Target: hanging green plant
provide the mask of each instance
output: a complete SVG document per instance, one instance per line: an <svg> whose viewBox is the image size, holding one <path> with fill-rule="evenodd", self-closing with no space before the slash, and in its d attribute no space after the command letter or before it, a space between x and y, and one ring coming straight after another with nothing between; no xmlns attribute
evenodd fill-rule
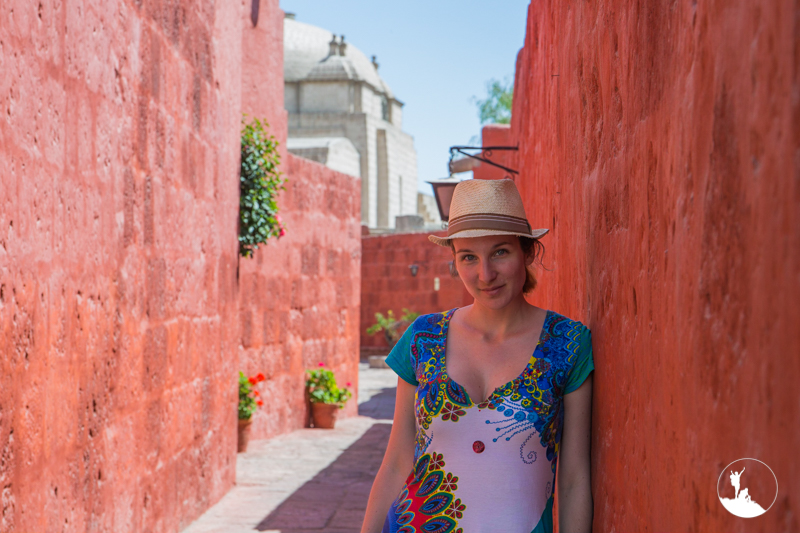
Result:
<svg viewBox="0 0 800 533"><path fill-rule="evenodd" d="M276 200L279 189L286 189L283 184L286 180L278 169L280 162L280 155L277 149L278 143L274 136L267 133L264 129L269 127L267 123L255 118L248 123L245 114L242 120L241 149L239 232L239 254L244 257L252 257L253 250L258 248L258 244L265 244L270 237L279 237L285 236L286 230L279 216Z"/></svg>

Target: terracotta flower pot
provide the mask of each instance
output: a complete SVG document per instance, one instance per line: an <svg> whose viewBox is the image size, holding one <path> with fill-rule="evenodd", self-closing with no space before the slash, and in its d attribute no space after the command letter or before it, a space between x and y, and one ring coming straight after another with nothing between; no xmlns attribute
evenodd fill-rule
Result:
<svg viewBox="0 0 800 533"><path fill-rule="evenodd" d="M313 424L315 428L333 429L335 425L337 414L339 410L339 406L336 404L329 404L314 402L312 405L312 414Z"/></svg>
<svg viewBox="0 0 800 533"><path fill-rule="evenodd" d="M238 453L246 452L249 441L250 431L252 421L251 419L238 419L238 436L237 449Z"/></svg>

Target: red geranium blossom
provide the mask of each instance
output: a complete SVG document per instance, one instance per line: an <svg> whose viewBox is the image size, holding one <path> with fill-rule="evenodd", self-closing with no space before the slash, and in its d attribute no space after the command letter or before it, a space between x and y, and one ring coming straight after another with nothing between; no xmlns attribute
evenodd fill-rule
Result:
<svg viewBox="0 0 800 533"><path fill-rule="evenodd" d="M256 377L259 382L262 381L264 381L266 379L263 373L259 373Z"/></svg>
<svg viewBox="0 0 800 533"><path fill-rule="evenodd" d="M254 377L249 377L248 380L252 385L255 385L257 382L256 378Z"/></svg>

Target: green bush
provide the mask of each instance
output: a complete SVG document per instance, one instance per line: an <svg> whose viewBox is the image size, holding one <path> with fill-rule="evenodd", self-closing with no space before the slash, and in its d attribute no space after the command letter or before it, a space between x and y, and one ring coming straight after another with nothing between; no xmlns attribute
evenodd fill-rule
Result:
<svg viewBox="0 0 800 533"><path fill-rule="evenodd" d="M347 400L352 396L352 392L348 389L338 387L335 377L333 372L325 368L323 363L319 363L319 368L312 370L307 370L307 376L306 385L309 391L310 401L313 403L338 404L339 408L343 408ZM346 386L350 386L349 382Z"/></svg>
<svg viewBox="0 0 800 533"><path fill-rule="evenodd" d="M280 156L277 149L278 143L274 136L267 134L268 124L255 118L248 124L243 117L242 123L241 144L240 196L239 223L239 254L244 257L252 257L253 250L260 244L266 243L270 237L282 237L286 231L280 219L276 199L279 189L285 189L285 180L279 170Z"/></svg>
<svg viewBox="0 0 800 533"><path fill-rule="evenodd" d="M391 329L398 320L394 316L393 310L388 310L386 316L379 312L375 312L375 317L376 323L366 329L366 333L369 335L373 335L381 331ZM419 314L406 308L402 308L403 314L399 320L404 321L411 322L419 316Z"/></svg>

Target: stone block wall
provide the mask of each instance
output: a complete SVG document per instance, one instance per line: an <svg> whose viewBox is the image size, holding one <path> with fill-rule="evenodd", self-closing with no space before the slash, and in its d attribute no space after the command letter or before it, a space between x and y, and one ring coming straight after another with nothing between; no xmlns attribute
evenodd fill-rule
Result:
<svg viewBox="0 0 800 533"><path fill-rule="evenodd" d="M448 264L453 259L451 250L434 244L427 239L428 233L416 233L373 235L362 237L361 287L362 285L360 339L363 354L388 354L388 346L382 332L372 336L366 334L366 329L375 322L375 313L380 312L385 315L390 308L398 318L405 307L422 315L471 304L472 299L459 279L451 277ZM413 277L409 268L413 264L418 265L417 275ZM440 289L434 290L434 278L439 278ZM444 237L447 232L441 231L433 233Z"/></svg>
<svg viewBox="0 0 800 533"><path fill-rule="evenodd" d="M265 438L306 426L308 417L304 386L305 368L316 368L320 361L334 371L340 384L352 383L352 389L357 390L358 374L361 248L360 205L360 179L336 172L320 164L289 154L283 168L288 180L278 199L287 232L284 237L259 248L252 259L242 259L240 263L240 302L241 346L238 366L249 375L263 372L268 380L258 386L266 404L254 416L253 438ZM339 416L353 416L358 411L355 395Z"/></svg>
<svg viewBox="0 0 800 533"><path fill-rule="evenodd" d="M258 24L253 26L249 9L242 15L242 109L247 115L264 119L270 124L269 131L278 141L282 159L281 170L287 180L278 198L279 211L288 234L259 247L252 258L240 260L238 273L240 295L238 315L240 334L238 368L250 375L262 372L268 379L258 387L266 404L254 415L251 438L266 438L307 426L308 416L305 394L305 370L322 362L334 370L341 384L351 383L355 393L358 379L358 330L360 287L360 180L289 153L286 148L288 115L284 107L283 56L283 14L277 0L261 1ZM357 400L356 395L338 416L351 416L357 414Z"/></svg>
<svg viewBox="0 0 800 533"><path fill-rule="evenodd" d="M240 5L232 3L95 0L40 3L12 0L0 6L0 347L0 531L178 531L223 495L233 483L235 471L235 363L239 337L229 321L238 308L236 283L241 41Z"/></svg>
<svg viewBox="0 0 800 533"><path fill-rule="evenodd" d="M595 359L592 454L595 530L602 531L787 531L800 530L800 466L795 455L800 446L800 405L793 390L800 376L799 306L800 236L800 127L797 4L792 2L564 2L547 0L530 4L525 46L518 57L512 127L513 136L520 145L518 183L534 227L551 227L545 264L554 269L541 275L534 302L585 322L592 330ZM716 481L728 462L745 457L757 458L772 467L780 486L776 502L764 516L746 521L727 513L716 497Z"/></svg>

